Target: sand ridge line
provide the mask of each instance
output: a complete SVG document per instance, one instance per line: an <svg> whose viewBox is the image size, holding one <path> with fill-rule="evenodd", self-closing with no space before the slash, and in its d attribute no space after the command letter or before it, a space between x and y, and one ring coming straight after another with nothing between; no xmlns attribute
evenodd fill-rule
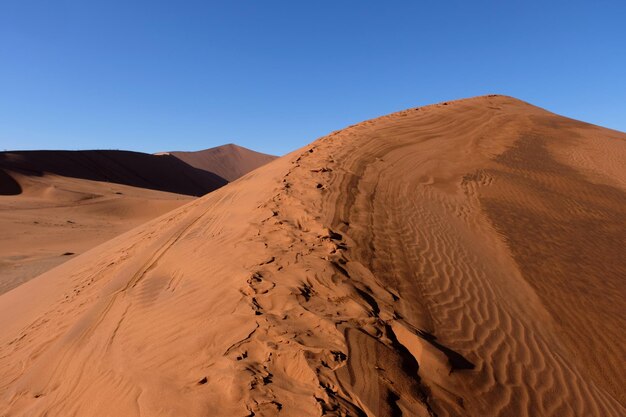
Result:
<svg viewBox="0 0 626 417"><path fill-rule="evenodd" d="M527 416L576 417L580 415L622 416L624 409L609 384L623 375L618 364L607 371L603 381L596 378L561 329L565 321L554 312L573 288L593 295L594 272L613 267L593 262L565 280L549 279L545 298L515 255L515 231L491 221L484 198L501 199L511 208L543 214L554 237L568 236L558 219L603 214L602 204L614 205L605 188L562 187L578 177L557 168L553 160L575 164L578 147L584 145L590 154L604 155L615 133L581 124L574 125L531 105L506 97L483 97L396 113L331 134L298 151L277 160L198 201L188 216L168 216L106 245L99 253L88 253L39 279L0 297L0 319L15 313L18 326L3 321L14 344L0 346L0 412L24 417L34 414L62 415L317 416ZM515 155L522 165L549 164L541 173L521 172L498 161L522 136L538 131L549 140L546 147ZM127 289L87 340L74 341L94 321L100 294L112 294L126 285ZM620 171L584 158L586 179L607 185L607 173ZM541 248L542 258L559 259L560 253L544 237L522 240L521 247ZM596 317L601 308L579 296L575 314L562 311L574 323L582 323L580 314ZM207 213L151 264L152 258L200 211ZM617 309L622 305L620 281L600 284ZM576 203L564 208L543 200L553 188ZM591 354L597 349L594 329L577 334ZM619 344L619 325L607 320L604 332ZM38 330L21 339L18 329L36 321ZM506 209L497 216L501 221L516 220L515 210ZM607 363L616 350L607 347ZM583 249L592 239L576 241ZM585 139L589 133L606 141ZM140 275L134 287L128 282Z"/></svg>
<svg viewBox="0 0 626 417"><path fill-rule="evenodd" d="M322 320L333 328L326 338L338 339L340 346L345 346L345 341L341 343L350 328L369 329L376 341L382 336L393 346L400 346L390 326L380 318L381 308L372 295L371 282L366 284L352 278L344 266L350 262L345 254L350 248L342 235L326 228L308 214L303 203L290 192L297 187L289 179L295 175L301 181L304 172L319 174L322 170L310 167L318 165L319 161L312 156L317 151L315 146L307 150L294 160L294 166L284 176L282 190L265 207L270 209L274 215L262 221L260 236L281 233L288 236L280 241L289 241L287 257L274 256L273 269L254 272L248 282L253 291L242 291L248 296L251 308L261 319L259 326L250 336L236 345L243 348L246 343L254 343L254 338L278 328L290 329L294 324L291 318L299 309L301 314L314 314L318 319L309 319L310 325L300 329L294 336L298 342L296 349L309 352L307 361L308 365L318 376L309 383L318 392L315 396L322 413L334 410L362 414L367 407L350 389L350 385L337 378L335 372L347 365L345 347L340 347L335 344L324 346L306 343L305 335L317 339L328 331L324 325L320 327L317 321ZM264 360L261 368L263 377L252 381L253 394L248 408L254 413L279 403L283 406L281 395L272 388L273 355L283 355L282 351L295 350L290 343L282 343L275 346L270 355ZM295 297L298 302L280 317L262 306L271 305L272 291L280 291L287 284L290 297ZM336 298L338 293L344 293L339 303L352 303L348 319L344 318L346 312L339 310L317 309L324 296ZM296 272L291 269L297 267L300 276L303 270L313 270L305 265L310 257L317 258L326 265L323 270L327 278L320 277L321 268L314 268L318 272L311 276L306 273L297 280L287 275ZM427 404L427 395L423 393L418 395L422 404L413 404L423 413L434 414ZM251 287L267 282L269 276L273 281L262 293ZM379 286L377 292L386 291L386 299L394 299L392 294ZM249 353L237 355L237 361L246 361ZM316 179L317 184L324 184L330 177ZM286 252L283 246L269 252L274 253ZM382 314L390 315L387 307ZM315 183L307 178L304 182ZM416 372L412 377L419 380ZM313 160L309 163L305 162L308 158ZM324 189L315 185L316 190ZM332 168L322 171L332 172ZM352 270L357 265L349 265ZM325 161L326 166L333 162ZM262 239L268 245L268 239Z"/></svg>

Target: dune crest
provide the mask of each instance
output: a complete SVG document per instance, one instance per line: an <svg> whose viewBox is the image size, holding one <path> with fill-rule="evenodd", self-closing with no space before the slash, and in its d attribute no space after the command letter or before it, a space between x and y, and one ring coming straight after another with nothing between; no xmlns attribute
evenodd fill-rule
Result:
<svg viewBox="0 0 626 417"><path fill-rule="evenodd" d="M626 175L619 165L626 157L626 134L566 119L510 97L488 96L407 110L337 131L214 192L112 240L7 293L0 296L0 415L15 416L49 415L283 416L623 416L626 411L621 385L626 374L623 312L625 307L625 261L612 246L624 241L623 221L626 217Z"/></svg>
<svg viewBox="0 0 626 417"><path fill-rule="evenodd" d="M114 150L90 150L72 151L53 150L49 151L14 151L0 152L0 171L4 170L6 174L15 173L28 176L41 176L46 174L126 185L155 190L197 196L201 196L226 184L226 180L218 175L204 170L192 167L177 158L167 155L154 155L137 152Z"/></svg>
<svg viewBox="0 0 626 417"><path fill-rule="evenodd" d="M177 151L162 153L163 154L171 155L196 168L212 172L231 182L241 177L251 171L276 159L276 156L266 154L258 152L233 144L227 144L221 146L199 151L191 152Z"/></svg>

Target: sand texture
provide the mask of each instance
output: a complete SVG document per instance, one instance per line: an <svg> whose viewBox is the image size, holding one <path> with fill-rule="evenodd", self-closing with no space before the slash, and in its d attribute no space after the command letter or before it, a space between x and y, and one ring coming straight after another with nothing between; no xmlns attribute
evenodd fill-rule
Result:
<svg viewBox="0 0 626 417"><path fill-rule="evenodd" d="M112 183L94 181L48 174L42 175L26 175L12 172L6 176L18 185L20 193L12 195L0 195L0 294L5 292L66 261L118 235L191 201L193 197Z"/></svg>
<svg viewBox="0 0 626 417"><path fill-rule="evenodd" d="M200 151L190 152L177 151L164 153L171 155L192 166L193 167L212 172L231 182L237 179L251 171L276 159L276 156L261 153L233 144L228 144Z"/></svg>
<svg viewBox="0 0 626 417"><path fill-rule="evenodd" d="M109 241L0 296L0 416L371 416L548 416L626 416L626 334L626 259L624 255L626 207L626 134L563 118L510 97L488 96L407 110L348 127L268 164L223 187Z"/></svg>

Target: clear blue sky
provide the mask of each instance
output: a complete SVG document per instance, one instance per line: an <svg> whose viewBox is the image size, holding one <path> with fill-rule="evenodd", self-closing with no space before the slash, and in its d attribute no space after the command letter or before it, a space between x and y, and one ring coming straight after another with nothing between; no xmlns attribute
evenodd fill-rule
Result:
<svg viewBox="0 0 626 417"><path fill-rule="evenodd" d="M561 114L624 131L626 127L626 1L510 1L365 1L361 0L303 1L242 0L238 1L0 0L0 149L59 149L116 148L152 152L170 150L196 150L231 142L269 153L282 154L301 146L329 132L366 119L410 107L488 93L512 95Z"/></svg>

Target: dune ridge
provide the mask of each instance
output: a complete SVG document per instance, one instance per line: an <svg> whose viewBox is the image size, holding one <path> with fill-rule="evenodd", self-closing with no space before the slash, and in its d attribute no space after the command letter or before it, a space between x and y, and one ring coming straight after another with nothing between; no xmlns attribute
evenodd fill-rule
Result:
<svg viewBox="0 0 626 417"><path fill-rule="evenodd" d="M626 411L621 385L625 378L623 320L616 312L624 311L624 260L613 246L625 236L617 221L626 219L625 175L619 164L626 156L626 135L557 116L511 97L487 96L402 111L337 131L208 195L118 237L5 294L0 301L0 415L50 415L327 416L622 416Z"/></svg>
<svg viewBox="0 0 626 417"><path fill-rule="evenodd" d="M231 182L259 167L268 163L277 158L276 156L266 154L254 151L231 143L224 145L204 150L188 152L184 151L176 151L161 153L162 154L171 155L192 166L203 170L212 172Z"/></svg>
<svg viewBox="0 0 626 417"><path fill-rule="evenodd" d="M143 188L196 196L201 196L226 184L227 181L216 174L192 167L178 159L169 155L153 155L137 152L113 150L86 150L82 151L14 151L0 152L0 170L4 170L4 176L14 173L32 176L41 176L45 173L68 177L126 185ZM4 187L0 186L0 193Z"/></svg>

